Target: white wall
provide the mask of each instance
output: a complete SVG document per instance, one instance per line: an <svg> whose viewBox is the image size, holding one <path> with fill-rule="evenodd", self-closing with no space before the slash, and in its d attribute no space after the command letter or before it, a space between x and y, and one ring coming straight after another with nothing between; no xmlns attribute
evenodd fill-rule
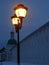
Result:
<svg viewBox="0 0 49 65"><path fill-rule="evenodd" d="M49 63L49 26L45 26L47 27L44 27L33 34L26 39L21 43L21 62L29 62L35 64L44 64L48 65Z"/></svg>

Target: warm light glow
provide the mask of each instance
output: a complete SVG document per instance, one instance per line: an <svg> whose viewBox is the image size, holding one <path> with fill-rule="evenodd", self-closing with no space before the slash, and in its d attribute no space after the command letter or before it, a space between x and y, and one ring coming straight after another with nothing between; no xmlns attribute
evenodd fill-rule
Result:
<svg viewBox="0 0 49 65"><path fill-rule="evenodd" d="M20 8L16 10L15 9L15 13L17 17L26 17L27 11L24 9Z"/></svg>
<svg viewBox="0 0 49 65"><path fill-rule="evenodd" d="M18 18L12 18L12 23L15 25L17 25L21 23L20 19Z"/></svg>
<svg viewBox="0 0 49 65"><path fill-rule="evenodd" d="M17 17L24 18L25 18L27 14L28 8L22 4L17 5L14 9L14 11Z"/></svg>

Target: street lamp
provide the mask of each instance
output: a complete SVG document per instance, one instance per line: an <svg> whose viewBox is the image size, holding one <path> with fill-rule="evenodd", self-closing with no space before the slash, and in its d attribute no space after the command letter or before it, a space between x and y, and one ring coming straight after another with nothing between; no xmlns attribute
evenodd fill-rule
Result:
<svg viewBox="0 0 49 65"><path fill-rule="evenodd" d="M14 11L17 17L24 18L26 17L28 8L23 5L24 4L21 4L17 5L14 9Z"/></svg>
<svg viewBox="0 0 49 65"><path fill-rule="evenodd" d="M22 20L18 17L15 15L11 17L12 23L15 27L16 32L18 32L19 28L20 30L22 26Z"/></svg>
<svg viewBox="0 0 49 65"><path fill-rule="evenodd" d="M19 36L19 28L20 30L22 26L22 22L23 18L25 18L26 17L28 8L23 5L24 4L20 4L14 8L14 16L11 17L12 22L15 27L15 28L17 35L18 44L17 45L17 61L18 65L20 65L20 49Z"/></svg>

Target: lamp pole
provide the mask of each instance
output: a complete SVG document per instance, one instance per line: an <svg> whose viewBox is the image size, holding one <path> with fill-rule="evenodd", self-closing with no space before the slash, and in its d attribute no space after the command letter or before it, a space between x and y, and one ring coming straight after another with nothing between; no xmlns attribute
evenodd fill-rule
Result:
<svg viewBox="0 0 49 65"><path fill-rule="evenodd" d="M17 48L17 61L18 65L20 65L20 48L19 37L19 30L18 28L17 37L18 41Z"/></svg>
<svg viewBox="0 0 49 65"><path fill-rule="evenodd" d="M18 28L16 32L17 32L17 64L20 65L20 43L19 43L19 24L18 24ZM19 23L19 22L18 22Z"/></svg>
<svg viewBox="0 0 49 65"><path fill-rule="evenodd" d="M12 23L14 24L17 35L17 44L18 42L17 47L17 64L20 65L20 48L19 35L19 30L20 30L22 26L22 21L24 17L25 19L27 12L28 8L23 5L24 4L20 4L14 8L14 13L15 11L14 16L11 17Z"/></svg>
<svg viewBox="0 0 49 65"><path fill-rule="evenodd" d="M1 65L2 65L2 52L1 54Z"/></svg>

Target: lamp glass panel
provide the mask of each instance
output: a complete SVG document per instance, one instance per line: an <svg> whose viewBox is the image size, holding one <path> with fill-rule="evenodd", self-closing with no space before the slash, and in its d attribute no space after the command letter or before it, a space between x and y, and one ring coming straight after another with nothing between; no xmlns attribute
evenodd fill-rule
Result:
<svg viewBox="0 0 49 65"><path fill-rule="evenodd" d="M22 22L20 20L19 18L18 18L12 18L12 23L17 25Z"/></svg>
<svg viewBox="0 0 49 65"><path fill-rule="evenodd" d="M25 17L27 12L26 9L18 8L20 9L15 10L15 13L17 17Z"/></svg>

